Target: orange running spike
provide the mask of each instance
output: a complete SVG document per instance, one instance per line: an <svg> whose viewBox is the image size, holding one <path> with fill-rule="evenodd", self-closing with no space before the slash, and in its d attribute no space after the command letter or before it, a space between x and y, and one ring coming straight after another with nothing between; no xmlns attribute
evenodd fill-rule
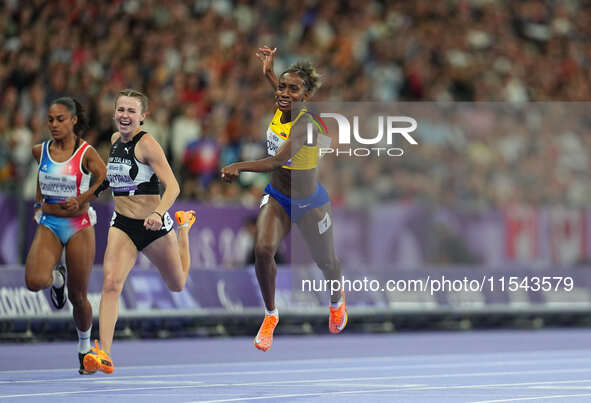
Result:
<svg viewBox="0 0 591 403"><path fill-rule="evenodd" d="M329 331L334 334L340 333L345 327L347 323L348 319L348 315L346 310L345 295L343 290L341 290L341 296L343 301L339 308L335 308L329 307L330 312L329 315Z"/></svg>
<svg viewBox="0 0 591 403"><path fill-rule="evenodd" d="M254 340L254 344L256 348L260 350L265 351L269 350L273 342L273 332L279 321L279 317L272 315L265 315L265 318Z"/></svg>
<svg viewBox="0 0 591 403"><path fill-rule="evenodd" d="M196 214L194 210L191 210L187 211L177 211L175 214L175 218L177 223L179 227L187 227L190 229L193 224L196 220Z"/></svg>
<svg viewBox="0 0 591 403"><path fill-rule="evenodd" d="M99 371L110 374L114 371L114 367L113 362L107 353L99 348L98 340L95 340L95 347L91 347L91 351L85 355L83 364L86 371L93 372Z"/></svg>

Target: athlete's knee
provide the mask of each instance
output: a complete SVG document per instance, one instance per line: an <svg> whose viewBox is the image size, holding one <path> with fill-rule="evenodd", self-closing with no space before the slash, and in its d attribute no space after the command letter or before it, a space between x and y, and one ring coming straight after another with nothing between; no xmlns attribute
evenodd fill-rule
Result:
<svg viewBox="0 0 591 403"><path fill-rule="evenodd" d="M26 283L27 289L34 292L42 290L49 287L47 285L45 282L35 278L33 279L28 278L30 279L26 279Z"/></svg>
<svg viewBox="0 0 591 403"><path fill-rule="evenodd" d="M124 279L121 277L113 273L105 273L102 291L109 294L120 294L122 291L124 283Z"/></svg>
<svg viewBox="0 0 591 403"><path fill-rule="evenodd" d="M275 245L264 243L259 244L255 245L255 258L259 261L269 261L273 259L277 249Z"/></svg>
<svg viewBox="0 0 591 403"><path fill-rule="evenodd" d="M177 280L167 283L167 285L170 291L174 292L178 292L183 291L186 281L180 280Z"/></svg>
<svg viewBox="0 0 591 403"><path fill-rule="evenodd" d="M33 270L26 270L25 277L25 283L28 290L36 292L49 287L51 284L51 278L43 278L36 274L31 273Z"/></svg>
<svg viewBox="0 0 591 403"><path fill-rule="evenodd" d="M180 292L184 290L184 283L183 285L179 285L169 286L169 290L172 292Z"/></svg>
<svg viewBox="0 0 591 403"><path fill-rule="evenodd" d="M81 306L87 302L87 293L84 291L73 289L68 289L68 299L71 303L73 307L76 307Z"/></svg>

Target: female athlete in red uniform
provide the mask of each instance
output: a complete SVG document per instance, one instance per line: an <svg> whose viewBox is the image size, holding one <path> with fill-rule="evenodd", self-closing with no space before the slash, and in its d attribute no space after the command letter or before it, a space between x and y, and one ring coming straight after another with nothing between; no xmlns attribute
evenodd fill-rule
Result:
<svg viewBox="0 0 591 403"><path fill-rule="evenodd" d="M93 226L96 222L96 214L89 204L89 200L94 198L94 191L105 179L106 167L96 150L79 137L86 127L85 118L80 104L71 98L64 97L54 100L49 108L48 119L48 126L53 139L33 147L32 154L39 163L38 183L35 210L35 218L39 224L26 260L25 279L28 289L35 291L51 287L51 299L56 308L61 309L69 298L73 308L73 315L79 338L79 350L80 374L92 373L83 368L83 358L90 350L90 337L92 321L92 309L87 297L87 287L95 255L95 235ZM58 263L65 246L66 268ZM96 178L96 183L89 187L91 174ZM67 298L65 290L67 284Z"/></svg>

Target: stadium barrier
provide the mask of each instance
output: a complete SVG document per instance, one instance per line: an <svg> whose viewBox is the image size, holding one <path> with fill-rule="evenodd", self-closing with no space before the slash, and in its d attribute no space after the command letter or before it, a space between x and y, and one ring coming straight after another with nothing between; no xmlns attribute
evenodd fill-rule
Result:
<svg viewBox="0 0 591 403"><path fill-rule="evenodd" d="M591 269L586 267L566 275L561 269L528 271L518 266L506 267L502 270L484 271L480 267L458 266L410 272L394 272L369 276L346 268L345 282L338 284L347 288L347 301L352 328L363 331L392 331L396 329L445 328L467 329L473 327L566 325L587 324L591 307ZM172 332L178 335L225 335L242 334L258 327L263 307L253 266L237 270L221 269L193 270L183 292L169 292L156 268L134 267L125 285L120 301L118 337L151 335L167 337ZM69 301L64 309L56 311L50 302L48 289L37 293L28 291L24 285L24 266L0 266L0 328L3 339L44 337L48 330L52 337L73 326ZM324 283L319 270L312 266L281 266L278 271L276 299L284 331L298 333L323 332L326 325L329 284ZM96 320L98 314L103 272L97 265L93 271L89 285L89 297Z"/></svg>

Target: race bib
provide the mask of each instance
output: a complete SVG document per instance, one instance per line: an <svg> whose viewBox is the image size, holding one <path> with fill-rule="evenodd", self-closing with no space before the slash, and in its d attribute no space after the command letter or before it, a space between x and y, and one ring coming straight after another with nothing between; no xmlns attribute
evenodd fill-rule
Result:
<svg viewBox="0 0 591 403"><path fill-rule="evenodd" d="M280 147L287 141L287 135L283 133L280 135L274 132L269 128L267 131L267 138L266 142L267 146L267 151L269 156L275 156ZM287 166L291 166L292 162L290 158L285 164Z"/></svg>
<svg viewBox="0 0 591 403"><path fill-rule="evenodd" d="M133 191L137 189L137 184L133 181L135 180L130 177L129 173L131 166L121 163L114 163L110 162L107 166L107 179L109 182L111 188L116 192Z"/></svg>
<svg viewBox="0 0 591 403"><path fill-rule="evenodd" d="M41 192L44 198L48 201L63 201L70 197L77 197L77 190L76 175L66 175L62 174L58 175L54 175L41 171L39 173L39 183Z"/></svg>
<svg viewBox="0 0 591 403"><path fill-rule="evenodd" d="M260 208L261 208L268 203L270 195L268 194L264 194L260 203L259 209Z"/></svg>
<svg viewBox="0 0 591 403"><path fill-rule="evenodd" d="M163 228L167 230L168 232L173 226L173 220L168 212L166 212L163 216Z"/></svg>
<svg viewBox="0 0 591 403"><path fill-rule="evenodd" d="M323 218L318 222L318 230L321 235L325 233L330 227L332 223L331 218L328 212L327 212Z"/></svg>

